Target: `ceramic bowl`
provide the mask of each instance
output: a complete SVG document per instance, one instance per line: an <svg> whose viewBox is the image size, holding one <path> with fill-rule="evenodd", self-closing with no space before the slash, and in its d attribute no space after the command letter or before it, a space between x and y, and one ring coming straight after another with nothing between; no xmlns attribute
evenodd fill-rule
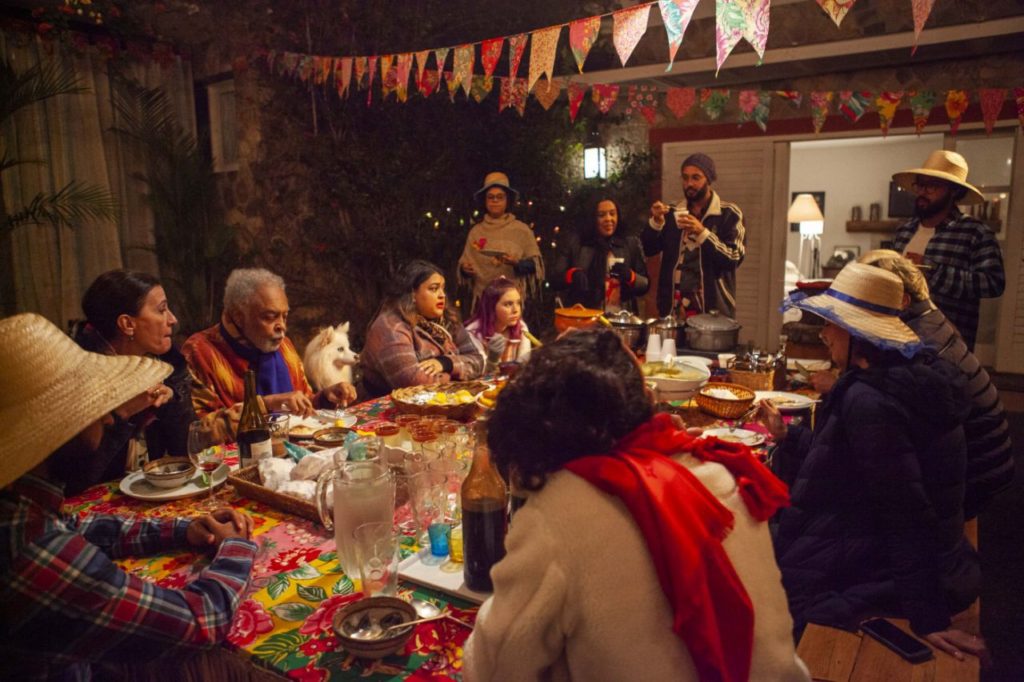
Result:
<svg viewBox="0 0 1024 682"><path fill-rule="evenodd" d="M661 376L654 376L663 365L659 363L651 363L645 366L645 380L656 384L657 390L656 394L657 400L663 402L687 400L693 397L699 389L707 383L710 377L710 370L702 364L692 364L677 360L674 367L680 371L681 376L677 377Z"/></svg>
<svg viewBox="0 0 1024 682"><path fill-rule="evenodd" d="M351 430L344 427L332 427L315 431L312 436L315 444L322 447L337 447L343 444L346 436Z"/></svg>
<svg viewBox="0 0 1024 682"><path fill-rule="evenodd" d="M196 471L195 465L186 457L166 457L148 463L144 466L143 471L146 481L156 487L169 489L179 487L187 483L194 475Z"/></svg>
<svg viewBox="0 0 1024 682"><path fill-rule="evenodd" d="M414 607L406 601L394 597L376 596L351 603L336 613L332 625L342 647L353 655L370 659L379 659L402 651L415 630L415 625L395 628L382 637L370 639L360 637L358 633L374 627L385 627L417 619L417 613Z"/></svg>

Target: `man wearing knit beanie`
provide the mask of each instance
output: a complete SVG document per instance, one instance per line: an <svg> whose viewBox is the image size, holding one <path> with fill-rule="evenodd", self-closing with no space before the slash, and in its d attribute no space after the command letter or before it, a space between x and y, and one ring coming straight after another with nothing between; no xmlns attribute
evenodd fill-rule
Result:
<svg viewBox="0 0 1024 682"><path fill-rule="evenodd" d="M714 161L706 154L697 152L687 157L681 165L681 176L686 205L669 206L658 200L651 206L651 218L641 237L646 257L662 254L657 289L657 303L659 315L664 316L674 312L681 316L716 310L730 317L735 317L736 270L743 261L745 230L742 213L737 205L722 200L711 186L718 179Z"/></svg>

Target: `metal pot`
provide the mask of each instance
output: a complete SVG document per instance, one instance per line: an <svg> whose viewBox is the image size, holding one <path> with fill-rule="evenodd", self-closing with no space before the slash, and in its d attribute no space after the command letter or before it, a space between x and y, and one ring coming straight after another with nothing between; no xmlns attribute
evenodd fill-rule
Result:
<svg viewBox="0 0 1024 682"><path fill-rule="evenodd" d="M678 320L670 316L660 318L647 320L647 327L648 334L658 334L662 341L670 338L673 339L677 349L682 349L685 345L685 329L686 325L685 321Z"/></svg>
<svg viewBox="0 0 1024 682"><path fill-rule="evenodd" d="M627 310L622 310L606 316L612 328L623 340L626 345L634 351L639 351L643 348L646 341L646 328L644 322Z"/></svg>
<svg viewBox="0 0 1024 682"><path fill-rule="evenodd" d="M608 321L604 316L602 310L586 308L578 303L570 307L555 308L554 312L555 316L554 323L556 330L560 334L571 328L587 329L602 324L609 325Z"/></svg>
<svg viewBox="0 0 1024 682"><path fill-rule="evenodd" d="M707 351L731 351L736 347L741 326L734 320L715 311L688 317L686 324L686 337L688 345L693 349Z"/></svg>

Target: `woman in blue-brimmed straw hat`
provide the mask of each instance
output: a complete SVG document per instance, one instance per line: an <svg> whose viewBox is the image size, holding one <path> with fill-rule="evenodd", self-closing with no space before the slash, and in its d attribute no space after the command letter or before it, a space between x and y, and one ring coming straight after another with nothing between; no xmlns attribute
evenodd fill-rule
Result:
<svg viewBox="0 0 1024 682"><path fill-rule="evenodd" d="M983 640L951 627L951 616L967 608L980 594L980 568L977 555L963 534L966 447L962 423L970 406L960 399L961 380L954 367L925 350L917 336L898 316L905 300L902 282L895 274L856 262L844 267L829 289L817 296L788 298L783 305L815 313L827 321L820 335L841 375L819 408L813 431L805 425L786 425L773 405L762 401L759 414L778 442L773 468L791 487L792 506L780 512L775 548L797 630L810 622L848 628L871 616L907 617L914 632L934 646L957 656L986 654Z"/></svg>

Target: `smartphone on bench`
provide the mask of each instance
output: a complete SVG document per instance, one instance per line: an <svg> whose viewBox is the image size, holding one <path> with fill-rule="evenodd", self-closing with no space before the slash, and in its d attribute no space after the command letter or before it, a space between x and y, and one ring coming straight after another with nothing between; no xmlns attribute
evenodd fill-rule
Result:
<svg viewBox="0 0 1024 682"><path fill-rule="evenodd" d="M906 660L912 663L918 663L933 659L933 653L931 648L884 618L875 618L863 622L860 626L861 630L898 654Z"/></svg>

